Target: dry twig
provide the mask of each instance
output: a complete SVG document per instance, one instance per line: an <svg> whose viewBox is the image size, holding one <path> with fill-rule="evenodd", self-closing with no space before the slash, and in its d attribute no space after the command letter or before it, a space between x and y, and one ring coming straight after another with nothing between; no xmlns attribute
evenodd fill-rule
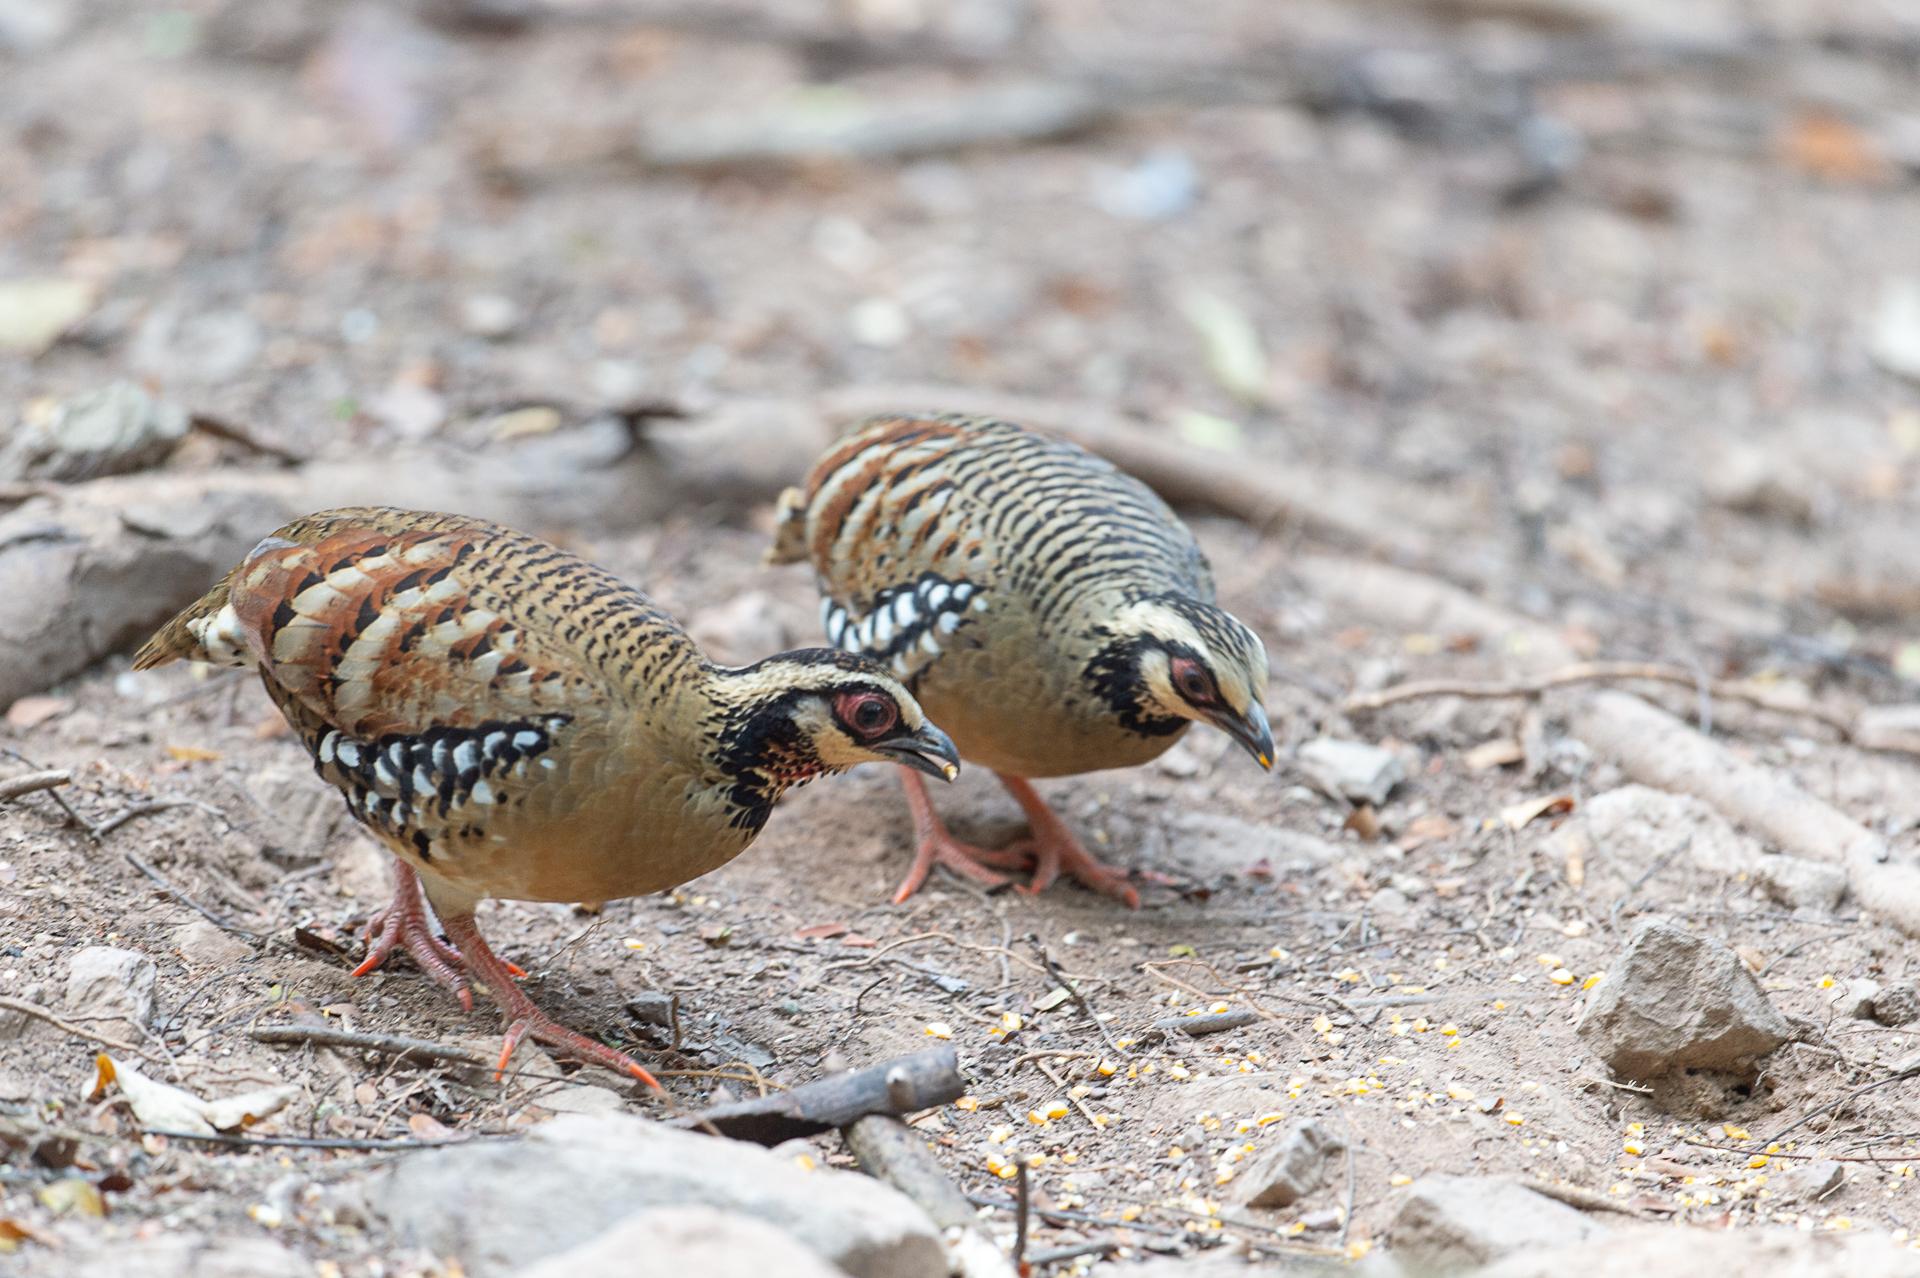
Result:
<svg viewBox="0 0 1920 1278"><path fill-rule="evenodd" d="M0 782L0 802L8 802L30 794L69 784L72 780L71 771L63 769L48 769L28 773Z"/></svg>

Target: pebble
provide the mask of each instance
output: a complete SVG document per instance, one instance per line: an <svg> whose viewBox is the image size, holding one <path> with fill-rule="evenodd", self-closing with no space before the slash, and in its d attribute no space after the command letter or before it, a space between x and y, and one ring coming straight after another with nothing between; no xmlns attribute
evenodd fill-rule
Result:
<svg viewBox="0 0 1920 1278"><path fill-rule="evenodd" d="M642 1210L592 1239L517 1272L514 1278L625 1278L639 1272L719 1278L846 1278L845 1273L799 1242L792 1234L749 1216L698 1205Z"/></svg>
<svg viewBox="0 0 1920 1278"><path fill-rule="evenodd" d="M1391 1250L1416 1273L1456 1273L1472 1265L1484 1265L1506 1256L1521 1255L1605 1235L1606 1227L1574 1208L1544 1196L1510 1180L1448 1175L1429 1175L1415 1182L1407 1191L1391 1223Z"/></svg>
<svg viewBox="0 0 1920 1278"><path fill-rule="evenodd" d="M1679 1070L1699 1069L1741 1074L1751 1073L1752 1063L1792 1037L1792 1028L1735 952L1717 940L1688 933L1672 923L1658 918L1641 922L1585 1007L1576 1026L1576 1035L1607 1064L1617 1078L1644 1081Z"/></svg>
<svg viewBox="0 0 1920 1278"><path fill-rule="evenodd" d="M512 299L498 294L485 293L468 296L461 304L460 321L462 328L471 335L495 342L511 336L520 327L521 315L519 307Z"/></svg>
<svg viewBox="0 0 1920 1278"><path fill-rule="evenodd" d="M1355 802L1363 802L1377 808L1383 805L1394 787L1405 779L1405 767L1396 753L1372 744L1322 736L1306 743L1298 751L1297 762L1304 771L1327 790Z"/></svg>
<svg viewBox="0 0 1920 1278"><path fill-rule="evenodd" d="M224 930L208 920L196 920L174 929L172 935L174 947L190 966L217 968L229 967L253 957L254 951L243 939Z"/></svg>
<svg viewBox="0 0 1920 1278"><path fill-rule="evenodd" d="M163 1237L113 1244L70 1257L59 1270L73 1278L217 1278L311 1278L316 1272L314 1264L268 1238L217 1238L195 1233L170 1233Z"/></svg>
<svg viewBox="0 0 1920 1278"><path fill-rule="evenodd" d="M66 400L44 418L27 422L15 431L0 459L0 479L70 482L141 470L162 462L188 431L188 417L178 406L155 397L131 382L117 381Z"/></svg>
<svg viewBox="0 0 1920 1278"><path fill-rule="evenodd" d="M1870 978L1856 977L1848 980L1830 1000L1830 1005L1837 1015L1853 1019L1872 1019L1875 999L1881 992L1881 985Z"/></svg>
<svg viewBox="0 0 1920 1278"><path fill-rule="evenodd" d="M1319 1120L1304 1120L1291 1123L1273 1144L1255 1154L1233 1182L1227 1196L1234 1206L1284 1209L1318 1189L1324 1181L1329 1158L1345 1146L1340 1137Z"/></svg>
<svg viewBox="0 0 1920 1278"><path fill-rule="evenodd" d="M136 1036L150 1024L154 1010L155 964L142 953L113 947L93 946L81 949L71 958L65 994L66 1009L74 1020L96 1019L104 1023L119 1022Z"/></svg>
<svg viewBox="0 0 1920 1278"><path fill-rule="evenodd" d="M1920 1018L1920 989L1912 982L1899 982L1886 987L1873 996L1871 1016L1876 1023L1889 1027L1904 1026Z"/></svg>

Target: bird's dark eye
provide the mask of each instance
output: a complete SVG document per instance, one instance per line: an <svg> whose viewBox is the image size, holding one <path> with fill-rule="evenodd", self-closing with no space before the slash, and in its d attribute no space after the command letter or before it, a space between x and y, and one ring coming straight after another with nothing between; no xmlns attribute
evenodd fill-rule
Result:
<svg viewBox="0 0 1920 1278"><path fill-rule="evenodd" d="M843 694L838 700L837 711L842 722L862 738L876 737L894 727L898 719L898 709L891 699L876 693Z"/></svg>
<svg viewBox="0 0 1920 1278"><path fill-rule="evenodd" d="M1171 664L1171 674L1176 687L1183 697L1192 703L1203 704L1214 700L1213 682L1210 676L1199 663L1189 658L1175 658Z"/></svg>

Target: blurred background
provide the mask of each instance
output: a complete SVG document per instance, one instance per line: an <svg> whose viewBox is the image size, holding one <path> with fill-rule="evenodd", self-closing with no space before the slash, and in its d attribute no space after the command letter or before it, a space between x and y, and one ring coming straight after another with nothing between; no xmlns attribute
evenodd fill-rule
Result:
<svg viewBox="0 0 1920 1278"><path fill-rule="evenodd" d="M1920 12L1895 0L1295 0L949 0L449 0L353 5L233 0L143 4L0 0L0 417L14 432L3 473L16 487L129 464L53 456L44 434L74 399L128 381L190 421L174 470L417 457L380 475L390 502L461 504L433 468L571 440L564 467L625 455L663 413L695 421L750 403L706 460L774 451L724 519L748 518L818 445L780 446L842 388L1003 393L1131 416L1177 446L1295 475L1352 518L1335 531L1623 652L1794 663L1866 662L1880 675L1920 671L1906 643L1920 557L1908 532L1920 445Z"/></svg>

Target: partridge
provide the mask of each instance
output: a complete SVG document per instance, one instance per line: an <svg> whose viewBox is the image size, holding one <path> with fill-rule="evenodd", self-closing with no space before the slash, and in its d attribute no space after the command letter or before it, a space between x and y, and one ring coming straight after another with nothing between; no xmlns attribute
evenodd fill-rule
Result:
<svg viewBox="0 0 1920 1278"><path fill-rule="evenodd" d="M1063 872L1136 908L1136 889L1089 854L1028 781L1139 764L1161 755L1195 721L1219 727L1269 769L1275 747L1262 701L1269 671L1263 646L1254 632L1216 605L1211 569L1189 530L1148 487L1080 448L1006 422L955 415L880 417L853 429L818 460L803 486L784 493L770 562L810 562L818 578L826 636L837 647L885 662L958 745L960 756L993 769L1028 817L1031 838L1012 848L989 852L959 842L941 824L917 775L903 773L919 846L894 901L916 892L936 862L983 884L1005 883L994 871L1034 864L1028 891L1039 892Z"/></svg>
<svg viewBox="0 0 1920 1278"><path fill-rule="evenodd" d="M378 508L327 510L283 526L143 646L133 662L137 670L185 659L254 668L328 782L344 794L350 813L397 857L395 898L370 924L363 975L401 947L471 1010L470 982L486 987L508 1023L501 1069L523 1036L658 1086L634 1060L551 1020L517 985L476 929L475 906L486 897L549 901L603 900L668 889L731 861L755 839L786 789L866 761L891 761L951 780L958 767L954 747L883 664L831 648L791 651L737 669L708 662L682 628L638 590L562 549L508 529L462 516ZM424 904L430 904L452 945L438 938Z"/></svg>

